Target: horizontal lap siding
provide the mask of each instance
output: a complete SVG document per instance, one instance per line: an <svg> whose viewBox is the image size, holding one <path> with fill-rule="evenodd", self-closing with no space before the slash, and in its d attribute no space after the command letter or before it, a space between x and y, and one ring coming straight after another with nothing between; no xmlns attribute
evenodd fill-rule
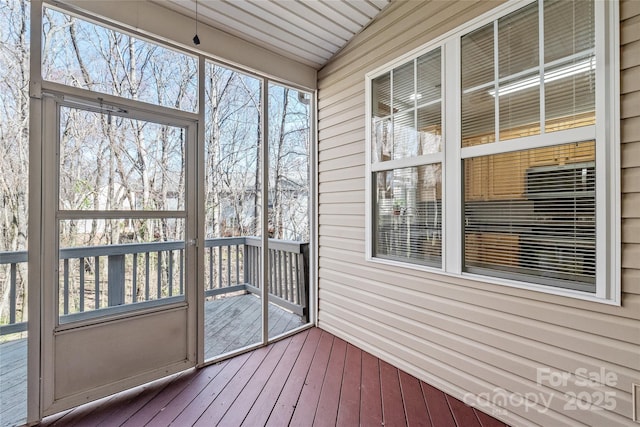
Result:
<svg viewBox="0 0 640 427"><path fill-rule="evenodd" d="M640 382L640 82L640 1L621 2L621 139L622 271L623 305L617 307L493 285L365 261L365 110L364 77L366 73L491 9L496 3L463 1L400 2L393 5L354 40L319 73L319 245L319 325L463 400L467 394L495 393L501 389L514 393L551 399L549 408L539 404L534 409L521 405L512 405L494 415L514 425L538 424L545 425L631 425L631 384ZM614 393L616 406L612 411L567 411L567 394L594 390ZM574 373L579 368L596 371L602 368L617 375L617 384L597 389L584 388ZM570 374L567 385L537 384L537 367Z"/></svg>

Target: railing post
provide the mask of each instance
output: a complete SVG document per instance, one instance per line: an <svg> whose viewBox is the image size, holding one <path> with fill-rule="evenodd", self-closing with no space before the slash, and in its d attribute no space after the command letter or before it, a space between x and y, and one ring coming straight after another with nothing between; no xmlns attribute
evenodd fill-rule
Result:
<svg viewBox="0 0 640 427"><path fill-rule="evenodd" d="M249 248L250 248L246 241L245 242L243 246L243 283L248 285L249 281L251 267L251 263L249 253Z"/></svg>
<svg viewBox="0 0 640 427"><path fill-rule="evenodd" d="M302 263L302 267L301 272L302 276L299 281L300 289L300 300L299 304L302 306L304 315L305 323L309 321L309 302L308 298L309 294L309 272L309 244L305 243L300 245L300 255Z"/></svg>
<svg viewBox="0 0 640 427"><path fill-rule="evenodd" d="M115 306L124 304L125 296L124 290L125 272L125 255L110 255L108 258L108 306Z"/></svg>

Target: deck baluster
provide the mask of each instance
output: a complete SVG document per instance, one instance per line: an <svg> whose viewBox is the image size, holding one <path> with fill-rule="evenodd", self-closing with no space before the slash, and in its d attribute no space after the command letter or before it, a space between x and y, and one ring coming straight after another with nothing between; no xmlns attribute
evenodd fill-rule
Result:
<svg viewBox="0 0 640 427"><path fill-rule="evenodd" d="M68 315L69 311L69 260L65 259L63 262L63 313Z"/></svg>
<svg viewBox="0 0 640 427"><path fill-rule="evenodd" d="M150 299L150 252L146 252L145 255L145 301L149 301Z"/></svg>
<svg viewBox="0 0 640 427"><path fill-rule="evenodd" d="M95 270L94 274L95 280L95 285L94 289L95 293L95 309L99 309L100 307L100 259L99 255L94 257L95 266Z"/></svg>
<svg viewBox="0 0 640 427"><path fill-rule="evenodd" d="M172 250L167 252L168 258L168 293L169 297L173 296L173 258L174 254Z"/></svg>
<svg viewBox="0 0 640 427"><path fill-rule="evenodd" d="M125 255L108 255L108 262L108 306L110 307L124 304L125 300Z"/></svg>
<svg viewBox="0 0 640 427"><path fill-rule="evenodd" d="M85 270L86 266L84 257L79 257L79 269L80 267L79 276L79 311L84 313L85 283Z"/></svg>
<svg viewBox="0 0 640 427"><path fill-rule="evenodd" d="M162 252L158 250L157 255L157 289L156 291L157 299L161 299L162 283Z"/></svg>
<svg viewBox="0 0 640 427"><path fill-rule="evenodd" d="M10 265L10 290L9 299L9 323L14 324L16 319L17 295L17 266L15 262Z"/></svg>
<svg viewBox="0 0 640 427"><path fill-rule="evenodd" d="M180 262L179 267L179 272L180 276L179 277L180 291L180 295L184 295L184 250L180 248L179 255L180 259L179 257Z"/></svg>
<svg viewBox="0 0 640 427"><path fill-rule="evenodd" d="M133 255L132 262L132 296L132 303L136 303L138 299L137 296L138 289L137 272L138 253L134 253Z"/></svg>

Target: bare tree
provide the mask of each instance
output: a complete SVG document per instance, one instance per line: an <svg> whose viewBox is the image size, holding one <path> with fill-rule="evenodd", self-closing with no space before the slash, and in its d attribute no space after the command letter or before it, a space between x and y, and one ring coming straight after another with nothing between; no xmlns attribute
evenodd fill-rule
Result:
<svg viewBox="0 0 640 427"><path fill-rule="evenodd" d="M25 250L27 241L28 177L29 101L28 92L29 70L29 46L27 37L29 28L29 4L19 0L7 0L0 5L0 70L0 172L0 250L5 251ZM8 271L1 271L0 276L0 292L2 299L0 306L0 323L8 311L9 281ZM24 301L26 297L26 268L19 268L17 280L17 301ZM26 307L22 309L23 305L19 305L17 320L26 320Z"/></svg>

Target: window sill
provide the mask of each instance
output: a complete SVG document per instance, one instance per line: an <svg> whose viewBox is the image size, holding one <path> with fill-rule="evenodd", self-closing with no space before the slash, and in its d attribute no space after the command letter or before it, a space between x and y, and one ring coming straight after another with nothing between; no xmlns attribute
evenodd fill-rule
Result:
<svg viewBox="0 0 640 427"><path fill-rule="evenodd" d="M516 289L586 301L615 306L621 306L621 296L619 292L611 298L603 298L593 293L538 284L518 281L465 272L458 273L448 272L440 268L436 268L423 265L407 263L369 256L366 261L376 264L421 272L428 273L444 277L467 280L480 284L492 285Z"/></svg>

